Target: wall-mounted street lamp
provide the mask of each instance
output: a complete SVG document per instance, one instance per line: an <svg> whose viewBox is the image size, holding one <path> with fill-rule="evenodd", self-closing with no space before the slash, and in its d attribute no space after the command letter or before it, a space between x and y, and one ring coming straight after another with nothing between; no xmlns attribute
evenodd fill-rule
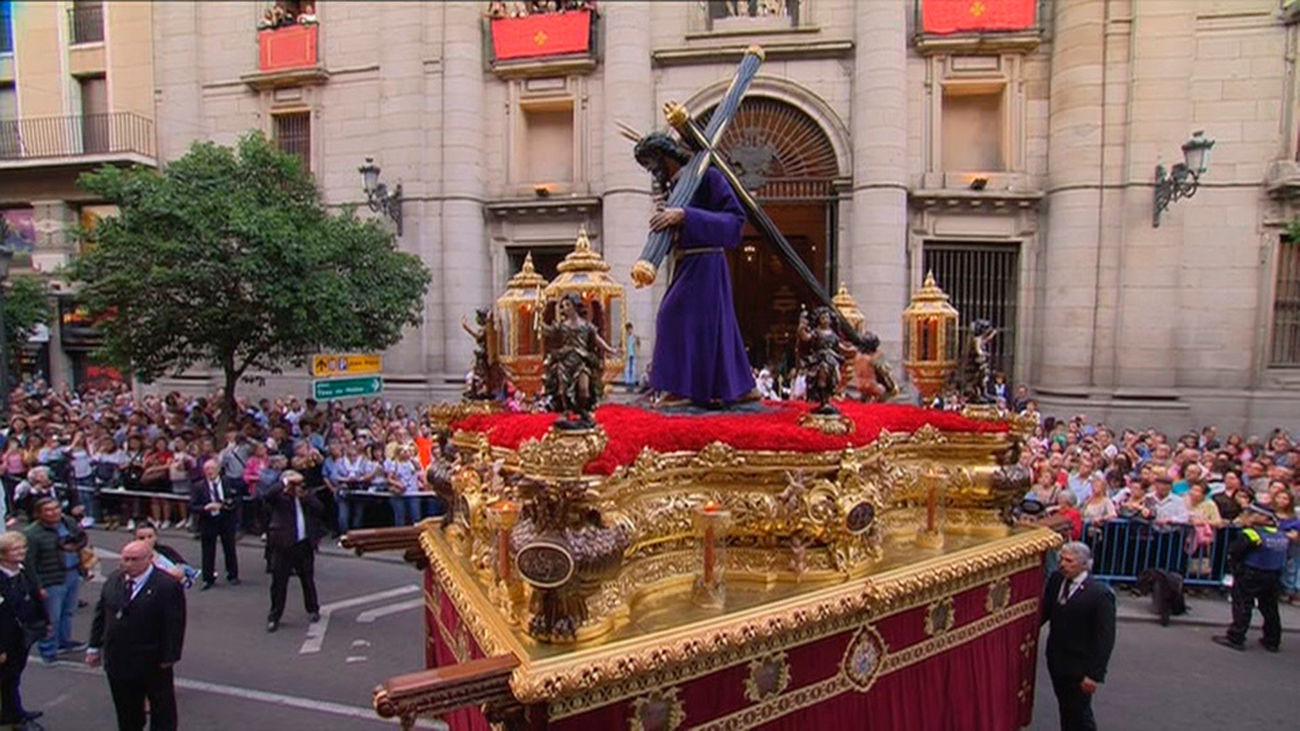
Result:
<svg viewBox="0 0 1300 731"><path fill-rule="evenodd" d="M1182 198L1189 198L1194 195L1198 188L1200 175L1208 170L1211 149L1215 143L1214 139L1205 138L1203 130L1198 130L1181 146L1185 161L1175 164L1168 174L1162 164L1157 164L1155 174L1153 227L1159 227L1161 213L1173 202Z"/></svg>
<svg viewBox="0 0 1300 731"><path fill-rule="evenodd" d="M402 186L400 181L390 194L385 183L379 181L380 168L373 163L373 158L366 156L364 165L359 168L359 172L363 174L363 189L367 196L368 207L373 211L381 213L389 218L395 223L398 235L401 236L403 231L402 214Z"/></svg>

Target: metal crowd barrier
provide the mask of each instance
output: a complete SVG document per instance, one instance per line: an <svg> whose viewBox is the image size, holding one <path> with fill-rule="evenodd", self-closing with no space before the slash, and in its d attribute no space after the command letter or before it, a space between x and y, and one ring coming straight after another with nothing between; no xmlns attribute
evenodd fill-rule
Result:
<svg viewBox="0 0 1300 731"><path fill-rule="evenodd" d="M1135 583L1143 571L1154 568L1182 575L1186 586L1220 587L1227 572L1227 548L1240 530L1239 526L1227 526L1215 529L1212 542L1193 546L1194 528L1188 524L1155 524L1150 522L1119 519L1097 524L1085 523L1082 540L1089 545L1093 553L1092 576L1113 583Z"/></svg>

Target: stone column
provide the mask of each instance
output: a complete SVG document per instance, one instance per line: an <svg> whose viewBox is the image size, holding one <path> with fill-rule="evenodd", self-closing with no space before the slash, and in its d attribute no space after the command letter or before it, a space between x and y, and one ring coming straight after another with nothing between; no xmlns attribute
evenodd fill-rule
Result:
<svg viewBox="0 0 1300 731"><path fill-rule="evenodd" d="M444 279L441 312L436 315L442 322L444 343L443 372L460 377L472 366L473 342L460 331L460 317L492 303L488 244L483 215L483 201L486 193L484 135L484 84L481 21L484 6L478 3L447 3L443 5L442 92L442 191L440 235L441 261L435 272Z"/></svg>
<svg viewBox="0 0 1300 731"><path fill-rule="evenodd" d="M1116 385L1134 393L1170 396L1177 380L1178 353L1177 330L1180 317L1180 286L1188 202L1173 205L1162 216L1160 228L1152 227L1153 195L1151 185L1155 165L1162 160L1167 168L1182 160L1181 145L1188 137L1193 125L1190 82L1196 45L1196 4L1147 2L1134 4L1129 99L1129 117L1124 194L1123 237L1121 245L1115 359Z"/></svg>
<svg viewBox="0 0 1300 731"><path fill-rule="evenodd" d="M381 178L391 189L400 182L403 187L403 233L397 242L400 249L417 255L432 272L435 280L442 279L441 261L433 256L439 231L426 221L425 210L433 205L427 201L437 169L424 159L427 152L424 128L428 115L424 73L426 6L420 3L385 3L375 6L385 30L376 50L382 72L379 77L378 112L373 119L379 131L366 140L364 148L382 168ZM419 329L408 330L403 340L385 352L384 369L389 374L408 377L428 375L442 370L442 340L432 341L431 334L441 333L440 320L425 307L426 321ZM356 170L364 158L350 151L342 166L346 170ZM359 175L351 179L357 186L353 195L361 196ZM386 228L393 225L385 219L381 219Z"/></svg>
<svg viewBox="0 0 1300 731"><path fill-rule="evenodd" d="M602 244L604 256L611 266L611 274L626 286L628 318L642 339L637 369L643 370L653 351L655 312L652 288L635 289L629 274L644 245L652 206L649 174L633 159L633 143L619 133L617 122L622 121L645 134L656 126L650 54L650 9L648 3L630 3L609 3L602 6L605 55L602 65L603 116L593 133L592 146L601 153L604 174L602 200Z"/></svg>
<svg viewBox="0 0 1300 731"><path fill-rule="evenodd" d="M907 68L907 13L912 4L906 0L875 0L855 3L855 38L856 48L852 95L853 176L851 232L841 244L840 256L848 284L865 315L868 327L880 337L882 349L890 359L901 360L901 313L908 297L908 273L906 264L907 208Z"/></svg>
<svg viewBox="0 0 1300 731"><path fill-rule="evenodd" d="M1104 40L1105 0L1078 0L1055 4L1056 13L1050 84L1047 213L1047 232L1043 249L1044 269L1039 326L1040 353L1035 384L1051 390L1070 389L1082 392L1093 383L1091 370L1097 293L1095 273L1098 263L1103 107Z"/></svg>

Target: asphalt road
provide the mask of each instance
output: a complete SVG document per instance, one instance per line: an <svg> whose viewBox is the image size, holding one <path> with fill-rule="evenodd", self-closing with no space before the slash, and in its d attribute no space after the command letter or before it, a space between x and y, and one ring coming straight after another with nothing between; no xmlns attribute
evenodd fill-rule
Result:
<svg viewBox="0 0 1300 731"><path fill-rule="evenodd" d="M329 620L309 633L296 580L291 580L287 613L277 634L265 633L269 578L263 571L261 545L247 538L239 549L242 585L232 588L222 580L209 592L190 589L188 626L184 656L177 667L178 699L183 729L276 729L280 731L314 731L395 727L376 718L370 704L372 688L387 677L423 668L419 574L393 557L360 559L350 555L322 554L317 557L318 589ZM1211 729L1282 723L1294 715L1294 699L1280 684L1300 676L1300 633L1284 634L1282 653L1272 655L1256 645L1253 630L1248 653L1233 652L1209 642L1219 628L1121 621L1108 679L1093 702L1101 729ZM22 682L26 706L45 711L44 726L51 731L113 729L113 710L103 673L85 667L78 656L48 667L33 658ZM1041 642L1033 730L1058 729L1055 702L1042 658ZM183 534L167 533L163 539L197 564L199 544ZM125 543L125 535L92 531L92 540L101 550L116 551ZM74 623L74 637L84 640L89 632L90 607L81 610ZM95 583L84 596L93 601L103 583ZM117 562L106 556L103 568L110 571Z"/></svg>
<svg viewBox="0 0 1300 731"><path fill-rule="evenodd" d="M1292 727L1295 715L1294 679L1300 678L1300 633L1283 634L1281 653L1269 653L1257 644L1258 630L1251 630L1247 652L1237 652L1211 643L1210 636L1222 633L1223 628L1188 625L1161 626L1148 622L1120 622L1117 626L1117 640L1106 680L1094 698L1093 705L1099 728L1186 731L1206 729ZM1046 630L1040 639L1033 730L1046 731L1059 728L1058 713L1042 651L1046 640Z"/></svg>
<svg viewBox="0 0 1300 731"><path fill-rule="evenodd" d="M188 623L183 659L176 667L178 703L182 729L276 729L282 731L312 731L396 727L377 718L370 705L373 686L391 676L424 668L419 572L400 561L318 554L315 571L324 621L310 633L296 577L290 580L287 608L278 633L265 632L270 577L265 572L261 544L246 538L239 548L241 586L228 586L222 577L213 589L201 593L197 586L188 591ZM79 655L48 667L33 657L23 678L22 691L26 707L46 712L41 722L49 731L115 728L112 704L102 671L86 669ZM74 639L84 640L88 637L94 601L103 585L101 581L82 593L92 605L80 610L74 622ZM162 539L197 566L200 544L183 533L167 532ZM126 541L126 534L91 531L92 542L99 550L117 552ZM113 557L104 557L103 574L117 565ZM218 576L224 576L218 550Z"/></svg>

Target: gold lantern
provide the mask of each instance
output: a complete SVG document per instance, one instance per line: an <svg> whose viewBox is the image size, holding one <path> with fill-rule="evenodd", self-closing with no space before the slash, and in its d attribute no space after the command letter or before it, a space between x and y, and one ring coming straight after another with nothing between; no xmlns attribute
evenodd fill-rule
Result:
<svg viewBox="0 0 1300 731"><path fill-rule="evenodd" d="M500 359L512 375L514 386L529 397L537 396L541 388L543 355L541 342L533 327L535 311L545 304L540 292L548 285L544 277L536 273L530 251L526 256L521 270L510 279L504 292L496 301L496 316L501 341L499 345Z"/></svg>
<svg viewBox="0 0 1300 731"><path fill-rule="evenodd" d="M842 283L832 299L832 304L838 312L856 333L863 334L865 327L865 316L844 283ZM839 387L839 393L843 395L853 379L854 369L851 362L857 358L855 357L846 361L846 366L842 370Z"/></svg>
<svg viewBox="0 0 1300 731"><path fill-rule="evenodd" d="M914 293L908 306L903 313L905 367L925 403L936 396L955 370L957 364L956 353L960 337L958 331L958 312L949 302L949 296L937 286L932 272L928 272L921 288Z"/></svg>
<svg viewBox="0 0 1300 731"><path fill-rule="evenodd" d="M848 290L845 284L841 283L839 289L832 299L832 303L836 309L856 332L860 334L864 331L865 323L865 317L855 300Z"/></svg>
<svg viewBox="0 0 1300 731"><path fill-rule="evenodd" d="M603 339L618 353L605 358L604 382L609 383L621 380L625 361L621 346L627 318L624 287L609 275L610 266L597 251L592 250L586 230L583 226L579 231L574 249L558 266L558 275L544 290L547 306L547 318L553 317L554 303L566 294L577 293L586 305L588 315Z"/></svg>

